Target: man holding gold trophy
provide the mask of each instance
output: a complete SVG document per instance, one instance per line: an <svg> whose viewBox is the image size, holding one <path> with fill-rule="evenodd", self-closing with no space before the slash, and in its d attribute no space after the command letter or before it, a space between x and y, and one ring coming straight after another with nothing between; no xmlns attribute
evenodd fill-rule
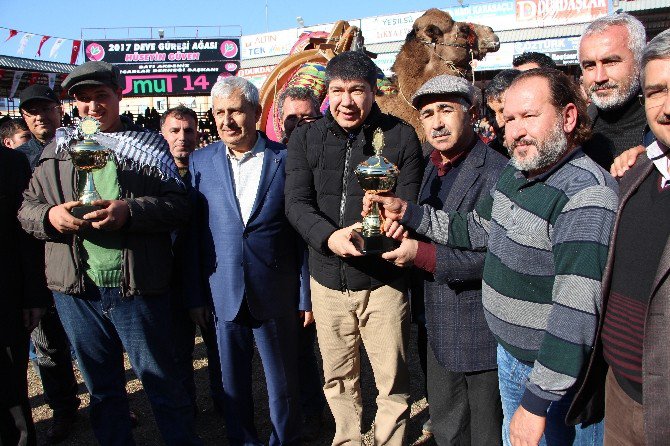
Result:
<svg viewBox="0 0 670 446"><path fill-rule="evenodd" d="M63 82L63 87L72 95L83 118L77 129L59 128L56 137L45 149L35 170L19 213L19 220L26 231L46 242L46 276L65 330L78 358L79 367L91 396L90 417L95 435L100 444L134 444L125 385L123 351L127 352L132 366L146 391L164 441L169 445L202 444L194 431L193 414L186 391L176 380L170 342L165 341L170 332L169 286L172 268L171 231L185 224L189 217L189 204L176 167L162 136L145 132L122 122L119 115L120 88L117 68L105 62L88 62L75 68Z"/></svg>
<svg viewBox="0 0 670 446"><path fill-rule="evenodd" d="M409 412L409 376L406 359L409 330L408 279L402 270L381 258L380 253L388 248L374 218L368 218L362 228L360 223L364 188L375 190L390 189L409 200L416 200L422 171L421 149L414 129L396 118L383 114L375 102L377 67L363 52L353 51L339 54L329 62L326 69L329 109L324 117L294 130L288 144L285 192L286 213L289 220L309 245L309 267L311 279L312 305L325 376L324 393L335 419L336 429L333 444L361 444L360 342L363 342L372 366L379 395L377 399L378 410L375 419L375 444L399 445L403 443Z"/></svg>

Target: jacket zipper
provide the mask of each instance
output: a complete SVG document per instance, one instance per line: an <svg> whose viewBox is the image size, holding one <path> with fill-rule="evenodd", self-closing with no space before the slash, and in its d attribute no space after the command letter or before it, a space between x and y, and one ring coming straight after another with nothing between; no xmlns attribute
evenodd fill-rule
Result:
<svg viewBox="0 0 670 446"><path fill-rule="evenodd" d="M79 294L85 294L85 285L84 274L82 273L80 251L81 238L76 234L74 233L72 241L73 258L77 280L79 284ZM72 195L71 199L74 201L78 200L78 193L79 175L77 170L73 166L72 185Z"/></svg>
<svg viewBox="0 0 670 446"><path fill-rule="evenodd" d="M339 227L344 228L345 213L346 201L348 187L349 167L352 149L355 138L355 134L349 134L348 137L346 147L344 168L342 184L342 192L339 213ZM339 262L340 269L341 291L345 291L347 289L346 270L346 263L340 259Z"/></svg>

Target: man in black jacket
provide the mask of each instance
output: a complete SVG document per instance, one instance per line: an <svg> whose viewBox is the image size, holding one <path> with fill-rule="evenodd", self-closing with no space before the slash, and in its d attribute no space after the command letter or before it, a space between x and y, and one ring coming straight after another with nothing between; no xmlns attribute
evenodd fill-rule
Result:
<svg viewBox="0 0 670 446"><path fill-rule="evenodd" d="M646 123L644 108L639 101L640 89L640 63L646 40L644 25L632 15L622 13L602 17L590 23L582 35L579 50L579 60L583 77L583 84L592 102L588 109L592 122L592 137L583 146L584 152L603 168L609 170L615 158L630 148L637 147L636 153L642 153L645 149L640 146Z"/></svg>
<svg viewBox="0 0 670 446"><path fill-rule="evenodd" d="M31 335L37 358L36 362L46 401L53 412L52 422L47 432L48 442L55 444L65 440L69 436L75 422L80 401L78 397L78 387L74 373L71 350L66 334L52 301L40 322ZM21 91L20 111L27 124L32 136L30 140L16 148L17 152L23 153L29 162L31 171L36 168L45 146L54 138L56 130L61 124L62 108L59 98L52 89L45 85L34 84ZM37 258L43 268L44 255L40 254Z"/></svg>
<svg viewBox="0 0 670 446"><path fill-rule="evenodd" d="M36 445L36 437L28 397L26 370L28 359L27 345L29 333L34 329L45 309L50 303L51 295L47 288L44 272L35 258L40 256L43 249L40 243L21 230L16 216L21 200L22 193L30 179L30 171L28 162L23 155L5 147L0 147L0 243L2 247L0 258L0 279L3 284L0 294L0 444L17 445Z"/></svg>
<svg viewBox="0 0 670 446"><path fill-rule="evenodd" d="M374 100L376 92L376 67L368 57L358 52L345 52L332 59L325 70L330 105L325 117L295 130L289 142L286 171L286 212L289 220L310 246L309 260L313 309L325 375L324 391L337 425L333 444L361 444L361 422L362 410L359 382L360 364L359 347L362 339L371 362L379 395L377 399L378 411L375 420L375 444L401 445L409 413L409 377L406 358L409 325L406 276L400 269L376 256L362 256L352 241L352 232L361 219L363 191L353 173L357 165L374 154L371 143L373 131L383 130L385 145L382 154L400 169L395 193L413 201L416 197L422 172L421 147L412 127L380 111Z"/></svg>

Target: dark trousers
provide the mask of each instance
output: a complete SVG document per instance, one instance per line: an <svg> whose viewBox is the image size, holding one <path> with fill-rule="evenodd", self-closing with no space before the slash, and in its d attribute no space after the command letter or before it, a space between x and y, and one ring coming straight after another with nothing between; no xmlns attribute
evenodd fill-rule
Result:
<svg viewBox="0 0 670 446"><path fill-rule="evenodd" d="M77 297L54 292L56 306L67 334L75 350L82 375L91 396L90 419L96 438L101 445L135 445L131 430L128 401L125 388L126 381L123 360L123 349L127 352L132 367L142 384L151 405L159 429L166 445L202 445L195 433L192 407L186 391L177 380L172 345L170 299L168 295L122 298L120 288L103 288L87 282L85 294Z"/></svg>
<svg viewBox="0 0 670 446"><path fill-rule="evenodd" d="M32 332L31 337L37 357L36 363L43 388L46 402L54 412L54 417L72 415L78 408L81 402L77 396L78 388L74 373L69 343L67 337L55 308L51 307L45 314L36 329Z"/></svg>
<svg viewBox="0 0 670 446"><path fill-rule="evenodd" d="M196 408L196 388L194 379L193 354L195 343L196 326L191 319L188 310L175 305L173 309L174 341L174 351L177 368L178 378L188 393L194 408ZM205 345L208 364L207 369L208 373L211 398L216 405L223 405L223 388L219 356L213 315L206 330L201 328L201 334Z"/></svg>
<svg viewBox="0 0 670 446"><path fill-rule="evenodd" d="M267 444L271 446L300 444L301 414L298 389L298 370L296 348L298 342L296 333L297 313L284 317L260 321L255 319L250 313L245 299L237 316L233 321L217 320L216 324L225 398L224 413L229 444L246 446ZM268 444L260 441L254 424L254 405L252 393L252 361L254 353L254 341L260 356L265 373L272 430Z"/></svg>
<svg viewBox="0 0 670 446"><path fill-rule="evenodd" d="M321 373L319 369L315 352L316 324L313 323L303 328L303 320L301 319L298 326L298 337L299 345L298 352L300 399L303 415L308 416L321 416L326 403L325 397L323 391L323 384L321 380Z"/></svg>
<svg viewBox="0 0 670 446"><path fill-rule="evenodd" d="M15 336L11 345L5 346L0 346L0 445L23 446L31 446L36 444L36 435L29 404L27 387L28 339L27 333L20 333Z"/></svg>
<svg viewBox="0 0 670 446"><path fill-rule="evenodd" d="M502 443L501 436L503 415L498 383L497 369L473 372L455 372L449 371L439 364L430 346L427 347L427 374L430 418L432 423L432 430L436 443L440 446L446 445L473 446L497 446Z"/></svg>

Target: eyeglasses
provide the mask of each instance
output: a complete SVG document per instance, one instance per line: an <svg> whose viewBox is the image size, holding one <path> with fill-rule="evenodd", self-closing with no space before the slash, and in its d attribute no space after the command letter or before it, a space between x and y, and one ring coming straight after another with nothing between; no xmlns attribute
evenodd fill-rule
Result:
<svg viewBox="0 0 670 446"><path fill-rule="evenodd" d="M56 109L60 109L61 105L52 105L54 106L31 107L23 108L22 111L26 117L34 117L38 115L43 115L47 114Z"/></svg>
<svg viewBox="0 0 670 446"><path fill-rule="evenodd" d="M653 108L660 106L665 103L668 95L668 87L661 89L647 92L640 96L640 101L643 106L648 109Z"/></svg>

